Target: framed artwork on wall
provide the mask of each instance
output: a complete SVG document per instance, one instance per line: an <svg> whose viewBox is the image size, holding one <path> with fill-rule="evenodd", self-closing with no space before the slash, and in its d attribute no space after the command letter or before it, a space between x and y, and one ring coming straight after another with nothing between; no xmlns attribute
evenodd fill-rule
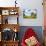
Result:
<svg viewBox="0 0 46 46"><path fill-rule="evenodd" d="M23 18L32 19L36 19L37 17L37 9L27 9L23 11Z"/></svg>

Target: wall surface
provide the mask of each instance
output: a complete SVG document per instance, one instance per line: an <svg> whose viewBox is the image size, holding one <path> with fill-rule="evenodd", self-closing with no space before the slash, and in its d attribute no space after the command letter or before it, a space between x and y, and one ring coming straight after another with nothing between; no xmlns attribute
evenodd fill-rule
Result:
<svg viewBox="0 0 46 46"><path fill-rule="evenodd" d="M0 6L3 7L10 7L14 6L15 3L13 2L16 0L0 0Z"/></svg>
<svg viewBox="0 0 46 46"><path fill-rule="evenodd" d="M20 16L19 21L20 19L20 25L23 26L43 26L43 11L42 0L24 0L26 1L20 0L22 1L19 1L21 6L20 9L20 11L24 11L21 9L29 9L27 8L32 9L37 9L37 19L24 19L23 16L23 12L20 12Z"/></svg>

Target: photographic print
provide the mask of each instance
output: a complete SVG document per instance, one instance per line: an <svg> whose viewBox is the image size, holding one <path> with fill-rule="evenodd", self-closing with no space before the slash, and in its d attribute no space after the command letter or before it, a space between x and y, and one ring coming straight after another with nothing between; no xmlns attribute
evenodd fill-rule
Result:
<svg viewBox="0 0 46 46"><path fill-rule="evenodd" d="M28 20L28 18L32 19L36 19L37 17L37 10L35 9L27 9L23 11L23 18L27 18Z"/></svg>

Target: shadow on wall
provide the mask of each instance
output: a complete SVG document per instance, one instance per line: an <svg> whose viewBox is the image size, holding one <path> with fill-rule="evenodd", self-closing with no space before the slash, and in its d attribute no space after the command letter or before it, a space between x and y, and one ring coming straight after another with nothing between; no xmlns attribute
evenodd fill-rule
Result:
<svg viewBox="0 0 46 46"><path fill-rule="evenodd" d="M20 43L22 39L25 32L28 28L32 28L36 33L40 42L43 43L43 33L42 26L21 26L20 29L19 35Z"/></svg>

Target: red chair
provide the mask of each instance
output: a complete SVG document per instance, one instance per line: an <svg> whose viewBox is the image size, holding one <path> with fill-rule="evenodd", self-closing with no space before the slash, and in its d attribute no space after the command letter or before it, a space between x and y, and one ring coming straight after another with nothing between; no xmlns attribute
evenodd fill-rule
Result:
<svg viewBox="0 0 46 46"><path fill-rule="evenodd" d="M25 39L29 39L28 38L33 36L36 37L37 40L37 35L36 34L32 28L28 28L26 32L25 33L24 37L22 39L21 46L27 46L25 42ZM41 46L39 42L34 46Z"/></svg>

